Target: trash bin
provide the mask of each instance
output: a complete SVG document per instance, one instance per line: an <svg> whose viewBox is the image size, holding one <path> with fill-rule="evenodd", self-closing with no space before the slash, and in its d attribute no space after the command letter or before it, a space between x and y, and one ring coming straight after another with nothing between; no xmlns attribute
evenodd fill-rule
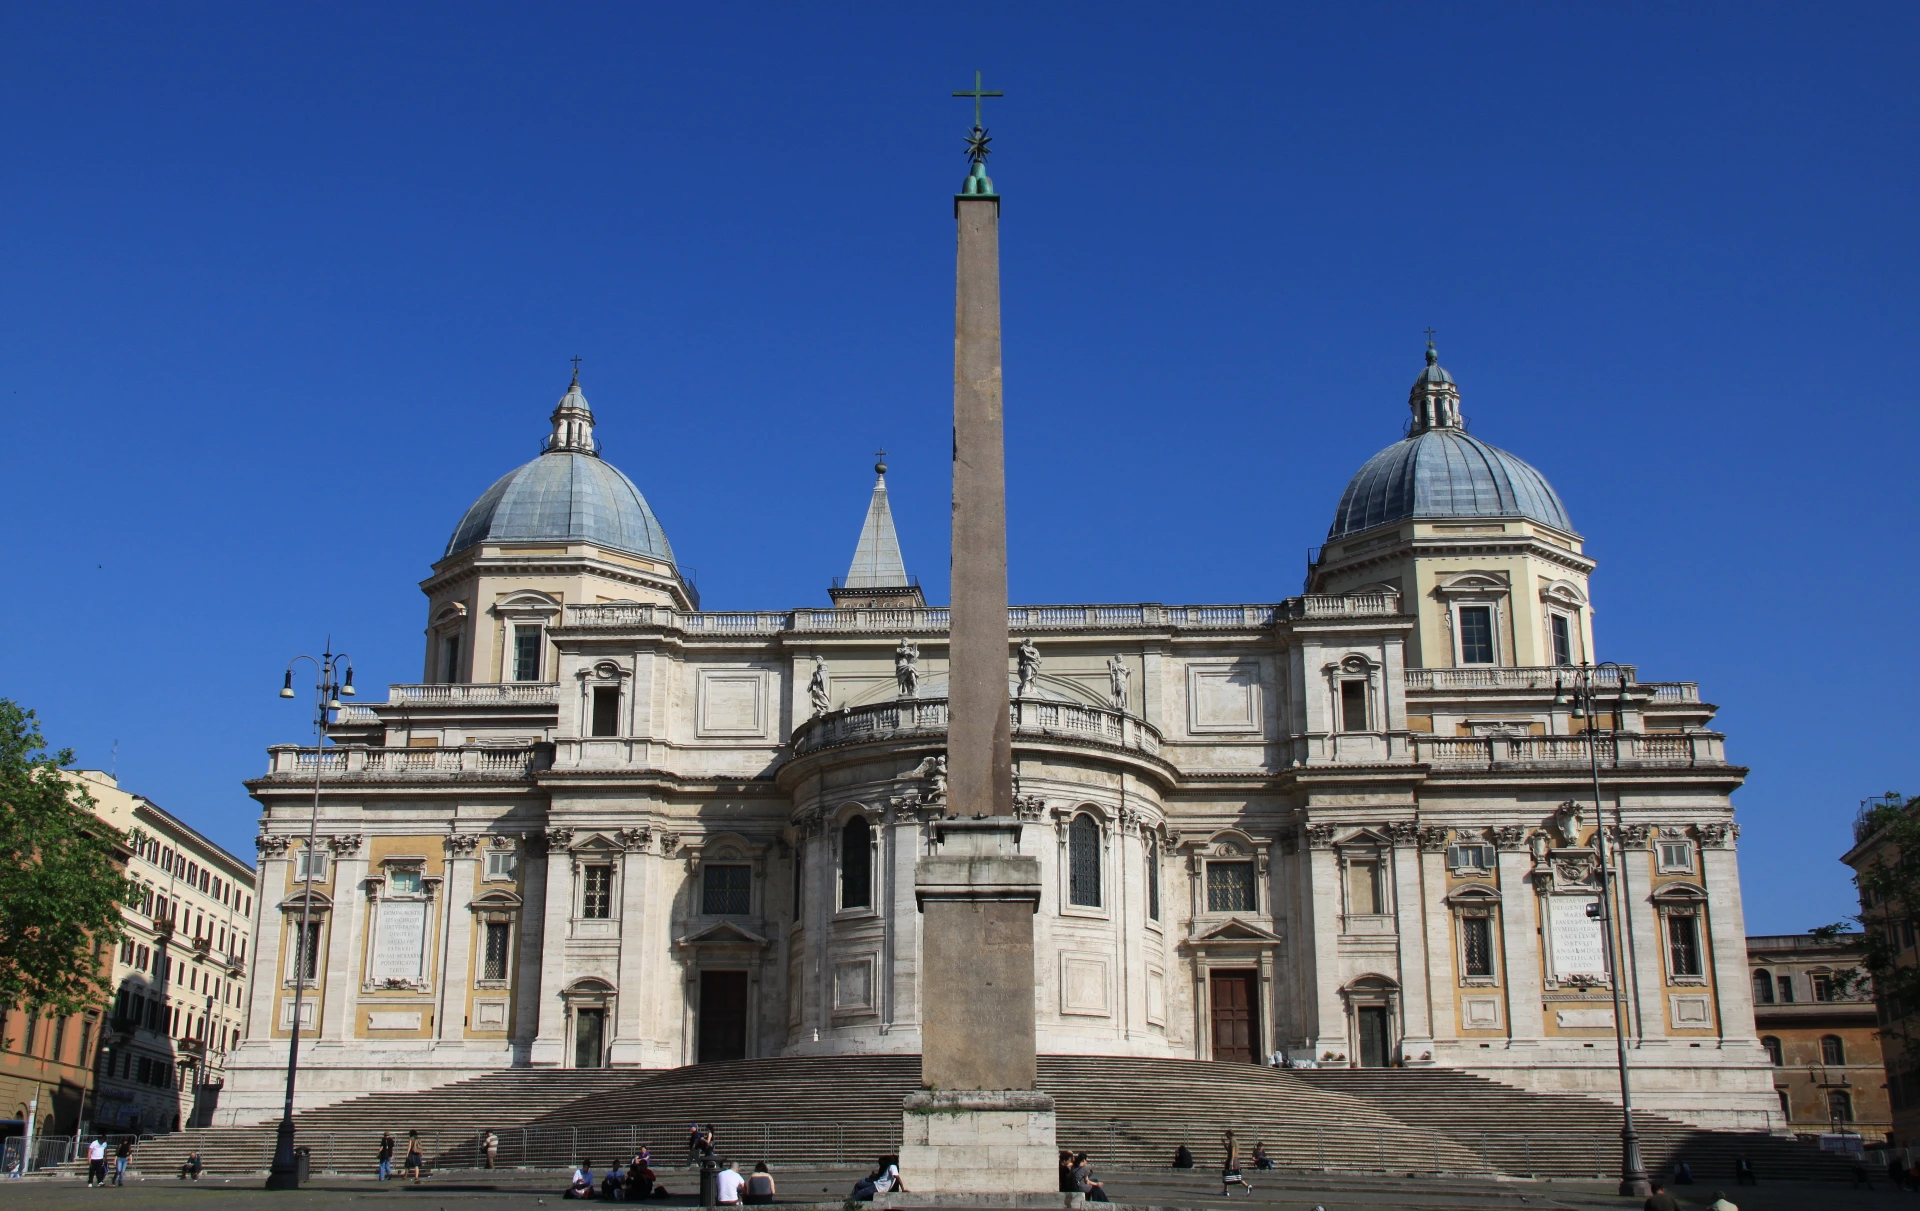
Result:
<svg viewBox="0 0 1920 1211"><path fill-rule="evenodd" d="M308 1183L311 1169L310 1147L296 1146L294 1152L296 1179L299 1184L304 1186Z"/></svg>

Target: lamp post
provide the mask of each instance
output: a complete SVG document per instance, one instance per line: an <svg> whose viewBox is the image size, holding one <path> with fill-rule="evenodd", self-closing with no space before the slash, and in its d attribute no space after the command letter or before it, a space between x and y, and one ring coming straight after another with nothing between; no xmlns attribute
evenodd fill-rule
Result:
<svg viewBox="0 0 1920 1211"><path fill-rule="evenodd" d="M1612 668L1618 689L1613 732L1617 735L1624 725L1629 681L1628 671L1614 662L1576 665L1571 694L1572 718L1585 718L1596 826L1595 847L1602 880L1602 896L1588 911L1601 922L1610 971L1617 1061L1622 1102L1622 1155L1619 1194L1640 1199L1651 1195L1651 1186L1641 1156L1633 1117L1622 991L1624 973L1612 904L1615 891L1615 874L1608 844L1604 807L1601 794L1596 731L1599 670ZM1568 702L1568 687L1556 682L1555 705Z"/></svg>
<svg viewBox="0 0 1920 1211"><path fill-rule="evenodd" d="M300 1182L294 1147L293 1113L297 1073L301 1015L308 965L316 959L309 938L315 865L312 857L317 838L317 826L324 761L324 741L331 711L343 708L338 698L354 696L353 675L349 656L325 651L319 659L301 654L288 663L280 697L294 699L293 666L305 659L316 666L314 789L306 851L306 865L299 930L293 950L295 973L295 995L292 1008L283 1116L277 1128L275 1153L266 1184L267 1189L296 1189Z"/></svg>

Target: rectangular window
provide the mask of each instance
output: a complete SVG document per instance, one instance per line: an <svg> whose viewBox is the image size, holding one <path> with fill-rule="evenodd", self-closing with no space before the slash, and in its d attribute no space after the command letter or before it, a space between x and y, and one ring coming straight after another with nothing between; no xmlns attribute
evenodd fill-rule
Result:
<svg viewBox="0 0 1920 1211"><path fill-rule="evenodd" d="M1254 866L1252 862L1207 862L1207 886L1208 912L1251 912L1255 910Z"/></svg>
<svg viewBox="0 0 1920 1211"><path fill-rule="evenodd" d="M1379 862L1371 860L1350 862L1348 870L1348 911L1350 915L1378 915L1381 911L1379 880Z"/></svg>
<svg viewBox="0 0 1920 1211"><path fill-rule="evenodd" d="M313 881L322 881L326 878L328 863L329 851L322 849L307 850L303 849L296 852L294 867L294 878L296 882L306 882L310 873Z"/></svg>
<svg viewBox="0 0 1920 1211"><path fill-rule="evenodd" d="M532 682L540 680L541 653L541 628L537 626L517 626L514 630L514 660L513 679L517 681Z"/></svg>
<svg viewBox="0 0 1920 1211"><path fill-rule="evenodd" d="M485 938L485 953L482 978L489 981L504 981L508 979L508 965L510 945L510 924L503 922L492 922L487 924Z"/></svg>
<svg viewBox="0 0 1920 1211"><path fill-rule="evenodd" d="M1447 863L1450 869L1457 871L1488 871L1495 865L1495 854L1492 846L1479 843L1463 843L1450 846L1447 851Z"/></svg>
<svg viewBox="0 0 1920 1211"><path fill-rule="evenodd" d="M1811 975L1812 999L1817 1002L1830 1002L1834 1000L1832 980L1831 975L1819 974Z"/></svg>
<svg viewBox="0 0 1920 1211"><path fill-rule="evenodd" d="M1483 916L1464 916L1461 920L1463 944L1464 974L1469 977L1490 977L1494 975L1491 917Z"/></svg>
<svg viewBox="0 0 1920 1211"><path fill-rule="evenodd" d="M592 704L591 735L595 737L611 737L619 734L620 690L618 686L598 686L593 689Z"/></svg>
<svg viewBox="0 0 1920 1211"><path fill-rule="evenodd" d="M804 847L795 847L792 871L792 917L796 923L802 920L804 876Z"/></svg>
<svg viewBox="0 0 1920 1211"><path fill-rule="evenodd" d="M1695 977L1702 975L1702 968L1697 917L1691 913L1670 915L1669 920L1669 936L1671 971L1674 976Z"/></svg>
<svg viewBox="0 0 1920 1211"><path fill-rule="evenodd" d="M453 683L459 681L460 638L456 635L444 637L441 643L441 681L448 683Z"/></svg>
<svg viewBox="0 0 1920 1211"><path fill-rule="evenodd" d="M1663 872L1691 872L1693 868L1691 844L1683 841L1677 842L1662 841L1659 849L1660 867Z"/></svg>
<svg viewBox="0 0 1920 1211"><path fill-rule="evenodd" d="M610 919L611 902L612 867L608 865L588 865L582 869L582 901L581 916L586 919Z"/></svg>
<svg viewBox="0 0 1920 1211"><path fill-rule="evenodd" d="M390 895L418 895L422 889L422 871L415 869L390 869L388 873L388 887Z"/></svg>
<svg viewBox="0 0 1920 1211"><path fill-rule="evenodd" d="M1776 978L1778 998L1781 1003L1795 1003L1795 987L1793 979L1789 974L1781 973Z"/></svg>
<svg viewBox="0 0 1920 1211"><path fill-rule="evenodd" d="M293 965L297 978L310 982L317 980L317 962L321 941L321 921L310 921L307 926L305 946L299 945L299 926L294 924L295 946L296 952Z"/></svg>
<svg viewBox="0 0 1920 1211"><path fill-rule="evenodd" d="M486 878L491 879L512 879L516 871L516 852L509 850L489 850L486 855Z"/></svg>
<svg viewBox="0 0 1920 1211"><path fill-rule="evenodd" d="M1492 616L1492 606L1465 606L1458 610L1461 658L1463 664L1495 664Z"/></svg>
<svg viewBox="0 0 1920 1211"><path fill-rule="evenodd" d="M1146 841L1145 852L1147 895L1147 911L1148 919L1160 920L1160 863L1157 840L1150 838Z"/></svg>
<svg viewBox="0 0 1920 1211"><path fill-rule="evenodd" d="M1561 666L1570 666L1573 662L1570 620L1567 616L1559 614L1551 614L1550 619L1554 664Z"/></svg>
<svg viewBox="0 0 1920 1211"><path fill-rule="evenodd" d="M1367 687L1363 680L1345 680L1340 683L1341 711L1341 730L1348 732L1360 732L1368 730Z"/></svg>
<svg viewBox="0 0 1920 1211"><path fill-rule="evenodd" d="M751 871L746 865L708 865L703 868L703 913L710 915L744 915L750 912Z"/></svg>

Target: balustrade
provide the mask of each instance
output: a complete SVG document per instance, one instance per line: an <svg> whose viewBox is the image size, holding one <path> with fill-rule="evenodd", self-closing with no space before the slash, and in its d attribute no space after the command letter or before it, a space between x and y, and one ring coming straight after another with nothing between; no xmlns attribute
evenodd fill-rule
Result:
<svg viewBox="0 0 1920 1211"><path fill-rule="evenodd" d="M949 708L946 698L923 699L901 699L851 708L813 719L799 729L793 742L796 756L841 744L926 735L945 735ZM1017 699L1010 703L1010 721L1014 735L1081 738L1157 756L1162 740L1157 730L1138 718L1116 710L1065 701Z"/></svg>
<svg viewBox="0 0 1920 1211"><path fill-rule="evenodd" d="M1011 606L1008 611L1008 628L1014 633L1073 630L1161 628L1210 629L1264 629L1281 619L1388 617L1400 615L1400 597L1389 594L1350 597L1323 595L1299 597L1274 605L1170 606L1151 603L1132 605ZM668 627L695 634L770 635L785 631L889 634L940 632L950 627L950 611L943 607L897 608L799 609L788 612L702 613L642 604L596 604L568 606L568 626L594 628Z"/></svg>
<svg viewBox="0 0 1920 1211"><path fill-rule="evenodd" d="M455 683L395 684L389 686L389 703L444 705L555 705L559 688L557 683L531 682L505 682L501 683Z"/></svg>
<svg viewBox="0 0 1920 1211"><path fill-rule="evenodd" d="M1646 734L1636 733L1560 736L1484 736L1472 737L1414 736L1415 759L1437 765L1560 764L1591 765L1590 744L1597 745L1600 763L1607 767L1663 765L1688 766L1724 763L1724 737L1719 733L1693 732L1677 734Z"/></svg>
<svg viewBox="0 0 1920 1211"><path fill-rule="evenodd" d="M535 746L501 747L479 745L413 748L348 745L323 749L283 745L270 748L270 774L290 774L311 779L317 762L322 777L354 776L367 777L473 774L497 778L526 778L535 768L539 751Z"/></svg>

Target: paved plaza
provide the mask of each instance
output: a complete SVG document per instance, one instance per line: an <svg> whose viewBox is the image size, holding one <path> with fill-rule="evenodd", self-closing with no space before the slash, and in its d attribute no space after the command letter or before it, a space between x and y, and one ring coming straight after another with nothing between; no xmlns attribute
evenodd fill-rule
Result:
<svg viewBox="0 0 1920 1211"><path fill-rule="evenodd" d="M436 1209L458 1205L463 1211L560 1206L564 1173L462 1171L440 1174L418 1185L332 1177L319 1179L298 1192L267 1192L258 1176L184 1183L168 1178L130 1178L126 1188L88 1189L81 1179L62 1177L14 1182L8 1189L8 1211L56 1211L109 1204L131 1211L185 1211L204 1207L212 1211L330 1211L381 1207ZM1612 1183L1585 1181L1530 1182L1463 1179L1265 1175L1251 1197L1221 1198L1206 1176L1114 1169L1104 1175L1116 1203L1137 1208L1224 1208L1230 1205L1305 1211L1320 1205L1327 1211L1456 1211L1495 1208L1517 1211L1621 1211L1641 1204L1612 1194ZM1826 1183L1787 1182L1725 1191L1743 1211L1851 1211L1920 1205L1920 1196L1890 1190L1878 1179L1872 1192ZM836 1211L859 1174L851 1170L799 1171L780 1175L780 1206ZM1706 1208L1718 1186L1701 1184L1676 1191L1684 1208ZM663 1208L696 1206L695 1199L684 1196L640 1204ZM689 1190L692 1184L685 1173L662 1174L669 1189Z"/></svg>

